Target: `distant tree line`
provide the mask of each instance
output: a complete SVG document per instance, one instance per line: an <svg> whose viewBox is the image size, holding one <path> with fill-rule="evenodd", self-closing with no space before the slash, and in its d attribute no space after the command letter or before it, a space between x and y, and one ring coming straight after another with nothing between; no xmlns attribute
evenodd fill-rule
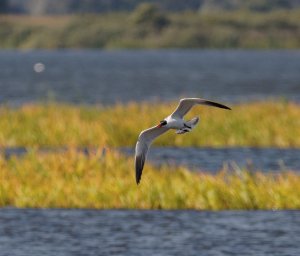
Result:
<svg viewBox="0 0 300 256"><path fill-rule="evenodd" d="M85 13L99 13L117 11L130 11L136 8L140 4L145 2L155 4L165 11L179 11L192 10L209 11L230 10L245 9L253 11L269 11L275 9L291 9L300 7L300 0L217 0L150 0L146 1L140 0L65 0L0 0L0 13L24 13L33 15L56 14Z"/></svg>
<svg viewBox="0 0 300 256"><path fill-rule="evenodd" d="M0 13L4 13L8 12L8 1L6 0L1 0L0 3Z"/></svg>

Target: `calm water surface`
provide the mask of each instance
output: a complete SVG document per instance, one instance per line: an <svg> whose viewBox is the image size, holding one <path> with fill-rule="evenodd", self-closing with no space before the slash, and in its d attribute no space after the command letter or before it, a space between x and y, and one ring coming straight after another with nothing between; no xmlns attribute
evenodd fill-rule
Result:
<svg viewBox="0 0 300 256"><path fill-rule="evenodd" d="M219 212L199 211L145 211L123 210L60 210L16 209L0 209L0 256L8 255L21 256L28 255L35 256L99 255L126 255L130 256L139 255L149 256L154 255L248 255L258 256L262 255L279 256L300 256L300 211L223 211Z"/></svg>
<svg viewBox="0 0 300 256"><path fill-rule="evenodd" d="M291 170L300 171L300 149L290 149L268 148L254 148L246 147L242 148L238 147L226 148L213 148L205 147L201 148L185 147L181 148L165 147L151 147L147 158L154 163L160 164L181 165L187 166L195 170L199 170L211 172L217 172L225 165L229 165L229 168L235 168L236 164L240 167L246 167L250 170L275 171L286 170ZM121 151L129 155L134 155L134 149L124 148Z"/></svg>
<svg viewBox="0 0 300 256"><path fill-rule="evenodd" d="M236 164L240 167L245 167L249 170L275 171L288 170L300 171L300 149L258 148L242 148L238 147L234 148L213 148L205 147L201 148L185 147L151 147L148 156L148 160L155 164L183 165L188 167L193 170L197 171L218 172L224 165L228 165L230 169L235 168ZM24 148L5 148L0 150L0 154L2 154L7 158L15 155L20 156L27 153L28 149ZM67 148L43 148L39 150L44 153L51 152L58 152L65 151ZM129 156L134 156L134 148L120 148L119 150ZM77 149L88 153L93 153L94 149L82 148ZM105 147L103 150L103 157L105 157Z"/></svg>
<svg viewBox="0 0 300 256"><path fill-rule="evenodd" d="M0 51L0 103L21 104L30 101L39 101L47 99L55 99L60 101L76 103L93 103L112 104L118 102L138 101L159 99L164 100L178 99L183 96L199 96L227 102L234 102L244 100L254 100L273 97L282 97L300 102L300 51L253 51L231 50L176 50L126 51L33 51L26 52L14 51ZM44 72L37 73L33 69L33 65L40 62L46 66Z"/></svg>

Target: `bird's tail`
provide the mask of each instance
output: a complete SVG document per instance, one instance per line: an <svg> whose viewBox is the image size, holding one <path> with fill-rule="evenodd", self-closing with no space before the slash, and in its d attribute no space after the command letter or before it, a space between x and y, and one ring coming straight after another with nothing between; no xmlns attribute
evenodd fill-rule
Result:
<svg viewBox="0 0 300 256"><path fill-rule="evenodd" d="M199 121L199 117L196 117L186 122L186 124L192 128L194 128L197 124Z"/></svg>

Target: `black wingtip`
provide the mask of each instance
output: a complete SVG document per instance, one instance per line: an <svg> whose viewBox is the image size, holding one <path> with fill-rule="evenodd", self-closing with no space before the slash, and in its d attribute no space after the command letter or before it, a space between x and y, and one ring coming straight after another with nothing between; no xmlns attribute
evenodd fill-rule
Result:
<svg viewBox="0 0 300 256"><path fill-rule="evenodd" d="M140 183L142 175L145 159L143 155L138 155L140 156L136 156L135 165L136 181L137 186Z"/></svg>
<svg viewBox="0 0 300 256"><path fill-rule="evenodd" d="M141 180L141 173L137 170L136 169L136 174L135 181L136 179L136 183L138 186Z"/></svg>
<svg viewBox="0 0 300 256"><path fill-rule="evenodd" d="M233 110L231 108L225 105L217 103L215 106L217 106L217 107L229 110Z"/></svg>
<svg viewBox="0 0 300 256"><path fill-rule="evenodd" d="M211 101L207 101L206 99L205 104L216 107L224 109L230 110L232 109L222 104L215 102Z"/></svg>
<svg viewBox="0 0 300 256"><path fill-rule="evenodd" d="M136 184L139 185L141 180L142 172L140 171L136 171Z"/></svg>
<svg viewBox="0 0 300 256"><path fill-rule="evenodd" d="M136 184L139 185L141 179L140 175L139 177L137 173L136 176Z"/></svg>
<svg viewBox="0 0 300 256"><path fill-rule="evenodd" d="M216 106L223 109L232 110L231 108L221 104L217 105Z"/></svg>

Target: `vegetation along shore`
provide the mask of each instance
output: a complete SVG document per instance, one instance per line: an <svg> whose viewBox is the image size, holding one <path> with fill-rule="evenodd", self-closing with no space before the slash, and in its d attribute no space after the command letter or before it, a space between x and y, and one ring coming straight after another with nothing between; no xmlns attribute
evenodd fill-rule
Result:
<svg viewBox="0 0 300 256"><path fill-rule="evenodd" d="M194 11L187 11L175 13L161 11L153 5L145 5L140 6L131 12L116 12L97 15L88 14L84 15L42 16L0 15L0 49L33 49L94 48L102 49L141 48L241 48L269 49L273 48L292 49L300 48L300 10L296 9L265 12L252 12L245 10L204 12Z"/></svg>

